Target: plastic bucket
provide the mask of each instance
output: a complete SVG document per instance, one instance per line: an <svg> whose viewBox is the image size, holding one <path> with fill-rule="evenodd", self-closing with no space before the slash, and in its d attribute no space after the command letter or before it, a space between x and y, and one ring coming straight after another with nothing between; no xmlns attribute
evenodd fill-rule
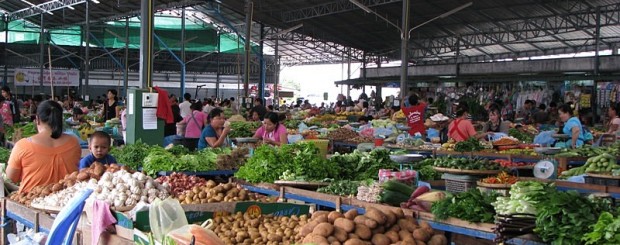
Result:
<svg viewBox="0 0 620 245"><path fill-rule="evenodd" d="M385 139L381 138L375 138L374 141L375 146L383 146Z"/></svg>

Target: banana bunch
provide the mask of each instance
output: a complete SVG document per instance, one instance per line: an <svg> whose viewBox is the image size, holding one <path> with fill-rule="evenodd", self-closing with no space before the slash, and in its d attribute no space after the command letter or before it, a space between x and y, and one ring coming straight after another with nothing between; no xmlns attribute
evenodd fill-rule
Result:
<svg viewBox="0 0 620 245"><path fill-rule="evenodd" d="M89 135L95 132L95 129L88 123L82 123L78 129L78 131L82 140L87 141Z"/></svg>

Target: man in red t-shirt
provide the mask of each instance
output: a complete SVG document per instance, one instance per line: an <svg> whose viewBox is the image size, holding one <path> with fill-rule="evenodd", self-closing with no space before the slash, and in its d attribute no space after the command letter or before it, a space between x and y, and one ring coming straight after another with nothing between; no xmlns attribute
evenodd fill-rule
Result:
<svg viewBox="0 0 620 245"><path fill-rule="evenodd" d="M416 95L412 95L408 97L409 107L404 107L402 110L404 114L407 119L408 126L410 127L409 134L413 136L415 133L419 133L424 137L426 133L424 124L426 104L424 103L420 103Z"/></svg>

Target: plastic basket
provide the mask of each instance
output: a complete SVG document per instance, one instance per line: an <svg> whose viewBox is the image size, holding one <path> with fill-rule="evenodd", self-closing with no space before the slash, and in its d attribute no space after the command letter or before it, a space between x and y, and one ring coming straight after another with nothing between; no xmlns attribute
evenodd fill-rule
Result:
<svg viewBox="0 0 620 245"><path fill-rule="evenodd" d="M612 186L616 187L620 186L620 179L613 179L601 178L589 176L584 176L585 182L587 184L601 185L608 186Z"/></svg>
<svg viewBox="0 0 620 245"><path fill-rule="evenodd" d="M329 140L321 139L306 139L304 140L299 141L302 142L309 142L314 144L319 150L319 155L321 155L323 157L327 157L329 145Z"/></svg>
<svg viewBox="0 0 620 245"><path fill-rule="evenodd" d="M441 178L445 180L446 191L453 193L465 192L469 190L469 189L476 188L476 182L478 178L473 176L467 175L459 175L447 174L443 174Z"/></svg>

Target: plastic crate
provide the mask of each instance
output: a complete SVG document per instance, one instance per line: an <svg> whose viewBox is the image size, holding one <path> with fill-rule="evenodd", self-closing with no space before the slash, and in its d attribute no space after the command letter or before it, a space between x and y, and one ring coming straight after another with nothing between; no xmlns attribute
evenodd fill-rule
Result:
<svg viewBox="0 0 620 245"><path fill-rule="evenodd" d="M620 179L615 179L601 178L589 176L585 175L587 176L584 176L585 182L587 184L601 185L608 186L620 187Z"/></svg>
<svg viewBox="0 0 620 245"><path fill-rule="evenodd" d="M446 191L453 193L457 193L464 192L468 191L469 189L476 188L476 182L479 178L473 176L467 175L459 175L447 174L443 174L441 178L445 180Z"/></svg>

